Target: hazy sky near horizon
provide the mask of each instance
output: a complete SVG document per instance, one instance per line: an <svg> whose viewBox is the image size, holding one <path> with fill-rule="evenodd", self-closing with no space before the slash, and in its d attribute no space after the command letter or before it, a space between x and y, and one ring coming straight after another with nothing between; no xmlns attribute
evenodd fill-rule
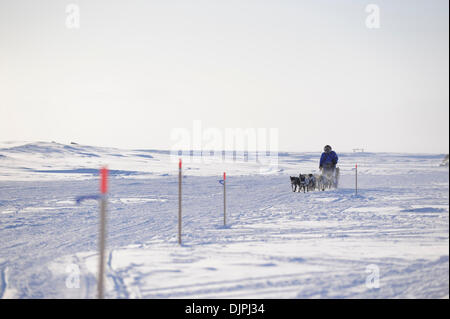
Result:
<svg viewBox="0 0 450 319"><path fill-rule="evenodd" d="M175 142L170 135L176 127L192 130L194 120L200 120L204 128L277 128L279 133L279 149L289 151L320 151L325 144L330 144L339 152L362 146L368 151L435 153L449 153L449 2L445 0L413 0L365 1L353 0L265 1L247 0L207 1L139 0L123 1L101 0L0 0L0 141L17 140L40 140L131 148L153 148L170 149ZM371 3L378 5L380 12L380 29L366 28L366 6ZM66 6L72 3L79 6L80 28L68 28Z"/></svg>

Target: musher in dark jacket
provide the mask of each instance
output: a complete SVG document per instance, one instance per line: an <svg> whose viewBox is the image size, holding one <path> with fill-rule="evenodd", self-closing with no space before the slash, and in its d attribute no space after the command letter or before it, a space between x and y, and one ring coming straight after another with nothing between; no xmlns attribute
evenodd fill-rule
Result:
<svg viewBox="0 0 450 319"><path fill-rule="evenodd" d="M338 157L337 155L332 149L330 145L326 145L324 148L324 151L321 156L319 165L319 169L322 170L322 174L328 176L335 176L336 165L338 161ZM334 185L337 186L337 180Z"/></svg>

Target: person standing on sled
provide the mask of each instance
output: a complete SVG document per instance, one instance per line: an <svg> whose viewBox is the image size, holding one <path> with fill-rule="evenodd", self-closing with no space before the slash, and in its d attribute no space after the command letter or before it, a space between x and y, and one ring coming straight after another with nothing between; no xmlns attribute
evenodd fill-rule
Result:
<svg viewBox="0 0 450 319"><path fill-rule="evenodd" d="M337 187L338 181L339 172L339 168L335 168L338 161L338 157L337 155L332 149L330 145L326 145L320 159L319 168L322 172L322 175L325 175L328 179L332 178L333 180L334 187Z"/></svg>

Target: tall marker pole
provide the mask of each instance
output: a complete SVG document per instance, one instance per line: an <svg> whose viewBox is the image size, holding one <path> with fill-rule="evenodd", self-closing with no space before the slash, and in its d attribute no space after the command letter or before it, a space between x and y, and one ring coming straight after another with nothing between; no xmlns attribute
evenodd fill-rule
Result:
<svg viewBox="0 0 450 319"><path fill-rule="evenodd" d="M224 197L224 226L226 226L226 172L224 172L223 175Z"/></svg>
<svg viewBox="0 0 450 319"><path fill-rule="evenodd" d="M106 235L106 207L107 201L106 197L107 191L107 184L108 170L105 166L100 170L101 176L101 183L100 187L101 193L101 198L100 221L99 244L99 252L100 258L99 263L98 286L98 298L103 300L104 296L104 291L103 287L104 283L104 277L105 257Z"/></svg>
<svg viewBox="0 0 450 319"><path fill-rule="evenodd" d="M358 176L358 170L357 172L358 168L357 164L356 162L355 169L355 186L356 196L358 192L358 179L357 174Z"/></svg>
<svg viewBox="0 0 450 319"><path fill-rule="evenodd" d="M179 182L178 193L179 191L178 204L179 207L178 212L178 242L181 246L182 240L181 242L182 222L182 176L182 161L180 158L179 163Z"/></svg>

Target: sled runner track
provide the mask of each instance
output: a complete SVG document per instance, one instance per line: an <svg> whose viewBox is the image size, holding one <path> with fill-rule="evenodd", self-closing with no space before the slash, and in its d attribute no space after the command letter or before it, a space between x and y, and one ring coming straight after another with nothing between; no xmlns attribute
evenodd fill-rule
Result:
<svg viewBox="0 0 450 319"><path fill-rule="evenodd" d="M7 288L7 280L6 275L7 267L4 265L0 265L1 268L0 273L0 299L2 299Z"/></svg>
<svg viewBox="0 0 450 319"><path fill-rule="evenodd" d="M186 298L196 296L200 298L204 296L210 296L214 295L223 297L225 295L229 294L234 297L233 293L245 291L260 291L260 294L264 294L264 290L269 288L273 290L274 288L287 290L291 286L299 286L300 284L299 280L292 279L300 274L284 274L286 275L281 275L266 277L260 277L223 281L218 281L199 284L172 286L154 289L148 289L141 291L144 298Z"/></svg>
<svg viewBox="0 0 450 319"><path fill-rule="evenodd" d="M112 262L113 254L114 250L111 250L109 254L107 264L108 267L107 272L107 277L111 278L114 284L114 293L116 294L115 298L125 298L125 299L129 298L129 294L126 286L121 275L116 273L113 268L112 266Z"/></svg>

